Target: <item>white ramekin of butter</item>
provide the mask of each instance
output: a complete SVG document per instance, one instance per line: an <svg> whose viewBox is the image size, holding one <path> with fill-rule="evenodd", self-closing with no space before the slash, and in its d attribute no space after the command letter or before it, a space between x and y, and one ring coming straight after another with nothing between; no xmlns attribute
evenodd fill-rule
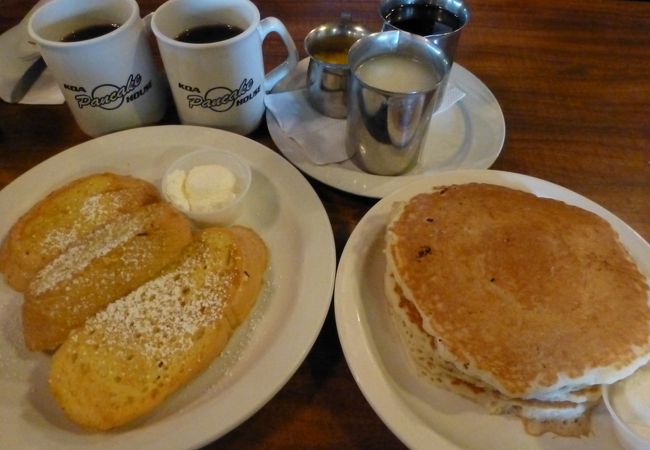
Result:
<svg viewBox="0 0 650 450"><path fill-rule="evenodd" d="M210 225L214 224L227 225L232 223L241 213L244 198L249 190L251 182L251 170L247 163L234 153L218 149L204 148L185 155L171 164L166 171L162 180L162 189L163 197L191 219L200 224Z"/></svg>
<svg viewBox="0 0 650 450"><path fill-rule="evenodd" d="M621 444L628 450L650 449L650 366L644 366L628 377L612 385L603 386L602 391L606 406L612 418L617 436Z"/></svg>

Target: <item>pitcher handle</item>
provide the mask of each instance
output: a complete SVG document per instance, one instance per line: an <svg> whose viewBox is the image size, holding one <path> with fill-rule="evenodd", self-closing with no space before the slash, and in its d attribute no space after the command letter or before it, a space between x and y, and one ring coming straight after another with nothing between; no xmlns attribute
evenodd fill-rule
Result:
<svg viewBox="0 0 650 450"><path fill-rule="evenodd" d="M282 22L278 19L274 17L268 17L261 20L258 29L262 42L270 32L274 32L279 35L288 52L288 56L286 60L274 68L266 74L263 86L266 92L270 91L275 85L279 81L285 76L297 65L298 59L298 52L294 42L288 31Z"/></svg>

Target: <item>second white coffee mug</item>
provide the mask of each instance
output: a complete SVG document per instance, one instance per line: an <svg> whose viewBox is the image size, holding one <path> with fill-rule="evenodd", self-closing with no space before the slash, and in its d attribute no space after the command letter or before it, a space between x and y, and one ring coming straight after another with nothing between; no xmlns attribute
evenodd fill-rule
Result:
<svg viewBox="0 0 650 450"><path fill-rule="evenodd" d="M259 9L249 0L169 0L158 8L153 15L151 26L156 37L181 123L215 127L247 135L259 125L265 110L264 95L297 64L298 54L294 43L286 28L278 19L271 17L260 19ZM263 59L262 44L267 35L272 32L278 33L288 52L288 59L266 74ZM200 34L211 27L228 27L234 36L215 41L209 36L206 42L198 43L180 41L188 33Z"/></svg>

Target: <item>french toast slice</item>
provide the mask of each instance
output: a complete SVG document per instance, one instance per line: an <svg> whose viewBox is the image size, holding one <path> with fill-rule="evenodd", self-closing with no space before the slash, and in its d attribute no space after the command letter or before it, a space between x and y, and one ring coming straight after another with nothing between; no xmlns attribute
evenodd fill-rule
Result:
<svg viewBox="0 0 650 450"><path fill-rule="evenodd" d="M7 283L17 291L23 292L34 274L71 244L80 239L97 227L102 225L113 219L116 214L128 212L147 204L159 201L159 194L152 184L137 178L110 173L98 173L75 180L55 190L28 210L11 228L0 247L0 272L4 272Z"/></svg>
<svg viewBox="0 0 650 450"><path fill-rule="evenodd" d="M164 270L162 274L111 305L86 322L82 328L75 330L54 355L49 378L50 390L65 413L72 421L88 429L107 430L124 424L149 412L167 397L202 371L221 353L234 331L251 310L259 294L267 264L267 249L261 238L252 230L241 227L213 227L199 231L177 262Z"/></svg>
<svg viewBox="0 0 650 450"><path fill-rule="evenodd" d="M73 244L36 274L25 291L22 313L24 338L28 349L35 351L55 349L63 342L71 330L82 325L86 320L115 300L123 296L155 276L178 256L191 239L191 226L188 220L167 203L161 202L144 206L134 211L117 216L113 220L89 233L84 239Z"/></svg>

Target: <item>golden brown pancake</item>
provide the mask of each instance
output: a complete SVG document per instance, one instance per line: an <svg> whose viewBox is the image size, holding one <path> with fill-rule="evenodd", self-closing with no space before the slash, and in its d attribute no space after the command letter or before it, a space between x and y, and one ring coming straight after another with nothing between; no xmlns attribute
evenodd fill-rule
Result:
<svg viewBox="0 0 650 450"><path fill-rule="evenodd" d="M597 405L601 397L600 386L590 386L582 389L550 393L546 400L514 398L506 396L487 384L459 370L451 363L442 359L437 349L437 339L426 333L422 326L422 318L413 304L404 297L399 287L395 285L393 276L386 276L386 291L389 302L389 312L413 363L416 373L432 384L443 387L455 393L472 400L485 407L490 414L504 414L518 416L524 421L526 431L534 435L539 435L549 431L563 436L579 436L589 434L589 411Z"/></svg>
<svg viewBox="0 0 650 450"><path fill-rule="evenodd" d="M417 195L401 206L387 229L387 276L393 275L405 298L412 302L422 319L422 330L435 340L440 359L483 385L490 386L507 398L547 400L596 385L614 382L630 374L650 358L650 314L647 279L639 271L609 224L597 215L556 200L540 198L528 193L494 185L472 183L443 187L429 194Z"/></svg>

